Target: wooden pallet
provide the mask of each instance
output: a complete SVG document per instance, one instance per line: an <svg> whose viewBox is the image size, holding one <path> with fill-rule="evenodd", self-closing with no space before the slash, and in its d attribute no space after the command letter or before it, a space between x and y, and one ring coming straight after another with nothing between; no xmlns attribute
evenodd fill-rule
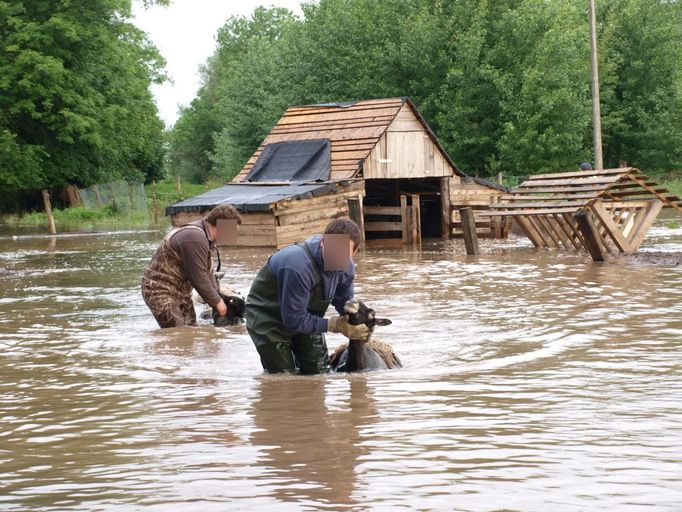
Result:
<svg viewBox="0 0 682 512"><path fill-rule="evenodd" d="M646 234L662 208L667 207L682 211L682 201L651 180L638 169L630 167L626 168L533 175L512 191L500 197L500 202L492 205L486 210L477 212L480 216L513 218L536 247L558 248L588 251L594 259L604 259L606 254L616 251L628 253L638 250Z"/></svg>

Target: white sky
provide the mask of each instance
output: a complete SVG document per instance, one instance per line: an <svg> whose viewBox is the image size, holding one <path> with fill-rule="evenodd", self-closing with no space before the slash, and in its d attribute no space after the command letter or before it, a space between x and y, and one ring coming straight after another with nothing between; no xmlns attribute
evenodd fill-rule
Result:
<svg viewBox="0 0 682 512"><path fill-rule="evenodd" d="M133 21L138 27L145 31L167 61L166 70L173 82L152 87L161 118L169 127L177 121L179 105L186 106L193 100L200 85L199 67L212 55L215 49L215 36L218 30L230 16L237 15L249 17L256 7L262 5L266 7L285 7L302 18L299 0L172 0L168 7L153 6L145 11L140 0L135 0L133 11L135 17Z"/></svg>

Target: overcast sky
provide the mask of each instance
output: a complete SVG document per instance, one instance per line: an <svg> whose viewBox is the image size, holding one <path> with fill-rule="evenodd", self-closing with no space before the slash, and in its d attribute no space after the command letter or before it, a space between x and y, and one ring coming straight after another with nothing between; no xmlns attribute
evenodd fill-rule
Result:
<svg viewBox="0 0 682 512"><path fill-rule="evenodd" d="M192 101L200 84L199 68L215 50L215 36L217 31L231 15L241 15L249 17L255 8L261 5L268 7L285 7L301 17L300 0L173 0L167 8L155 6L145 10L139 0L134 0L134 24L146 32L167 61L167 71L173 82L152 88L161 117L169 127L177 121L179 105L186 106Z"/></svg>

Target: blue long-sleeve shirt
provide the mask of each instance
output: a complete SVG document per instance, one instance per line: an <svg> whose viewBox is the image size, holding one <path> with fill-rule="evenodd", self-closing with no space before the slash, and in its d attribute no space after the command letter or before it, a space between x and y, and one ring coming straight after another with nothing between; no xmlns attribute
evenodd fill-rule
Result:
<svg viewBox="0 0 682 512"><path fill-rule="evenodd" d="M315 287L315 274L310 260L303 247L293 245L285 248L272 255L269 261L269 269L277 277L280 311L283 323L286 328L303 334L321 333L328 331L328 323L327 319L310 314L307 309L308 304ZM342 271L324 271L321 243L322 238L319 234L305 241L318 264L325 299L330 301L339 314L343 314L343 306L354 294L353 284L354 278L354 264L351 259L348 270Z"/></svg>

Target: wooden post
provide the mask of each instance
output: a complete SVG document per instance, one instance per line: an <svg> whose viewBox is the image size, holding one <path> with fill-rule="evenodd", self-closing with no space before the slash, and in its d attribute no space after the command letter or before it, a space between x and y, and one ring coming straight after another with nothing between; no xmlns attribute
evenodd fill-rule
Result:
<svg viewBox="0 0 682 512"><path fill-rule="evenodd" d="M409 222L407 202L407 197L404 195L400 195L401 222L402 226L402 241L403 245L407 245L409 242Z"/></svg>
<svg viewBox="0 0 682 512"><path fill-rule="evenodd" d="M574 216L582 233L586 248L594 261L605 261L606 257L606 252L599 241L599 237L597 235L597 229L592 219L590 211L579 211Z"/></svg>
<svg viewBox="0 0 682 512"><path fill-rule="evenodd" d="M153 181L153 187L152 185L153 195L153 222L154 226L158 226L158 218L159 214L158 207L157 188L157 184L156 181Z"/></svg>
<svg viewBox="0 0 682 512"><path fill-rule="evenodd" d="M450 200L449 193L449 177L443 177L440 181L441 207L442 238L446 240L450 238L451 232Z"/></svg>
<svg viewBox="0 0 682 512"><path fill-rule="evenodd" d="M181 200L184 199L181 186L181 180L179 174L177 174L176 177L176 188L178 193Z"/></svg>
<svg viewBox="0 0 682 512"><path fill-rule="evenodd" d="M462 230L467 254L472 255L476 255L480 253L479 249L476 228L473 210L471 207L460 208L459 210Z"/></svg>
<svg viewBox="0 0 682 512"><path fill-rule="evenodd" d="M56 235L56 227L52 209L51 206L50 198L48 190L44 189L42 191L42 195L44 203L45 210L48 218L48 225L49 231L51 235Z"/></svg>
<svg viewBox="0 0 682 512"><path fill-rule="evenodd" d="M363 198L361 193L356 197L352 197L347 199L349 214L350 219L354 221L359 226L361 234L361 243L364 244L365 240L364 216L363 207Z"/></svg>
<svg viewBox="0 0 682 512"><path fill-rule="evenodd" d="M411 195L412 200L412 204L411 211L412 211L411 218L412 221L411 226L411 241L414 246L421 245L421 228L420 205L420 196L416 194Z"/></svg>

